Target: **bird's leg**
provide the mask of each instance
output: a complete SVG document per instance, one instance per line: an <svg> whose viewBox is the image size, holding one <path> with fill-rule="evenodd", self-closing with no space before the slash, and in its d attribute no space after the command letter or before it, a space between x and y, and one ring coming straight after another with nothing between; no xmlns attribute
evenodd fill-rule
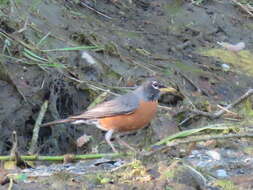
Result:
<svg viewBox="0 0 253 190"><path fill-rule="evenodd" d="M116 137L117 142L122 145L126 147L134 152L137 152L136 149L131 146L127 143L121 139L119 134L117 134Z"/></svg>
<svg viewBox="0 0 253 190"><path fill-rule="evenodd" d="M108 131L107 131L105 135L105 139L109 146L112 148L113 152L117 153L118 152L111 141L112 133L113 135L114 130L110 130Z"/></svg>

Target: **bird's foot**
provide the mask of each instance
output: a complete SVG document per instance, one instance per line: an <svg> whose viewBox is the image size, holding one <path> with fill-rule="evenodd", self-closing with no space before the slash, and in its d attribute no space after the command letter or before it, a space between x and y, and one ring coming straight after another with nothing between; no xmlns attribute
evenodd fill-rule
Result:
<svg viewBox="0 0 253 190"><path fill-rule="evenodd" d="M112 145L111 147L114 153L119 153L116 148Z"/></svg>

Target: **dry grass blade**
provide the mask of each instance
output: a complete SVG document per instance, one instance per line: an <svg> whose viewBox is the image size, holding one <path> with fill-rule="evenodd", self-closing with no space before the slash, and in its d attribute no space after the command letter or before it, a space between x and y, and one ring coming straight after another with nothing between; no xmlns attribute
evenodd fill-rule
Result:
<svg viewBox="0 0 253 190"><path fill-rule="evenodd" d="M100 15L108 19L112 19L112 17L110 17L99 11L85 3L81 1L80 4L85 7L93 11L99 15Z"/></svg>
<svg viewBox="0 0 253 190"><path fill-rule="evenodd" d="M41 107L41 110L40 111L37 119L33 130L33 134L31 143L29 151L30 154L34 154L36 147L37 149L37 144L39 133L40 126L41 124L47 109L48 105L48 101L46 100Z"/></svg>

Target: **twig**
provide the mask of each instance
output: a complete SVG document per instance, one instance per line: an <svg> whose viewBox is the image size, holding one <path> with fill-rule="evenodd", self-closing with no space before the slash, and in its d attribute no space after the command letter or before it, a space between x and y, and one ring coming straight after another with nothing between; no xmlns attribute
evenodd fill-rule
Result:
<svg viewBox="0 0 253 190"><path fill-rule="evenodd" d="M20 157L18 150L18 140L16 131L13 131L12 136L12 144L13 142L12 147L10 153L10 160L15 161L13 162L15 165L16 166L20 168L25 168L23 167L27 168L31 167L30 165L23 161Z"/></svg>
<svg viewBox="0 0 253 190"><path fill-rule="evenodd" d="M177 125L177 127L179 127L186 123L197 116L199 115L195 114L192 114L194 115L190 115L190 116L186 118Z"/></svg>
<svg viewBox="0 0 253 190"><path fill-rule="evenodd" d="M181 140L179 139L172 142L167 143L167 145L161 147L155 150L148 153L148 156L158 152L161 151L165 151L169 149L171 147L180 145L185 144L189 144L195 142L205 141L217 139L221 139L236 138L251 138L253 137L253 133L247 133L248 132L244 133L231 134L225 135L224 134L218 135L203 135L196 137L192 137L192 136L185 140Z"/></svg>
<svg viewBox="0 0 253 190"><path fill-rule="evenodd" d="M100 15L108 19L112 19L112 17L108 16L101 12L92 7L85 3L81 1L80 4L85 7L93 11L99 15Z"/></svg>
<svg viewBox="0 0 253 190"><path fill-rule="evenodd" d="M245 11L252 17L253 17L253 13L250 11L252 11L250 6L248 6L250 5L246 6L242 4L236 0L232 0L232 2L233 2L240 7Z"/></svg>
<svg viewBox="0 0 253 190"><path fill-rule="evenodd" d="M158 108L169 111L172 111L173 109L174 108L166 106L158 105Z"/></svg>
<svg viewBox="0 0 253 190"><path fill-rule="evenodd" d="M15 159L15 156L18 151L18 144L17 135L16 131L13 131L12 134L12 144L13 142L12 147L10 153L10 157L13 159Z"/></svg>
<svg viewBox="0 0 253 190"><path fill-rule="evenodd" d="M253 94L253 89L249 89L248 91L232 103L225 107L225 109L218 111L214 113L214 118L217 118L224 114L226 111L224 110L228 110L232 108L243 101L244 100Z"/></svg>
<svg viewBox="0 0 253 190"><path fill-rule="evenodd" d="M247 92L233 102L222 109L213 113L210 113L197 110L193 110L193 113L197 113L196 114L205 116L210 118L213 119L219 118L220 116L227 112L227 110L231 109L232 108L243 101L244 100L248 97L252 95L253 93L253 89L249 89Z"/></svg>
<svg viewBox="0 0 253 190"><path fill-rule="evenodd" d="M121 153L112 153L110 154L91 154L77 155L73 155L73 160L78 160L93 159L97 159L107 157L115 158L116 157L123 157L128 155ZM64 161L66 155L58 156L47 156L29 155L25 155L21 156L21 159L25 161L60 161ZM0 156L0 160L5 161L14 159L10 156Z"/></svg>
<svg viewBox="0 0 253 190"><path fill-rule="evenodd" d="M203 174L191 166L185 163L183 163L183 165L193 172L194 174L195 172L195 175L199 177L203 183L202 186L205 187L207 183L207 179L203 176L205 175L201 175Z"/></svg>
<svg viewBox="0 0 253 190"><path fill-rule="evenodd" d="M240 103L247 98L253 94L253 89L249 89L247 92L233 102L222 109L213 113L205 112L200 110L194 109L189 111L193 113L193 115L191 115L178 124L178 126L180 126L192 119L198 116L202 116L207 117L211 119L216 119L220 117L225 113L229 111L229 109L233 108L235 106Z"/></svg>
<svg viewBox="0 0 253 190"><path fill-rule="evenodd" d="M238 116L238 114L227 109L220 105L217 105L217 107L223 110L227 113L231 115L239 117Z"/></svg>
<svg viewBox="0 0 253 190"><path fill-rule="evenodd" d="M21 33L26 30L27 30L27 26L29 22L29 17L28 15L25 21L24 26L16 32L14 33Z"/></svg>
<svg viewBox="0 0 253 190"><path fill-rule="evenodd" d="M30 148L28 152L31 154L35 154L34 153L37 147L37 144L39 132L40 126L44 117L45 114L47 110L48 104L48 100L46 100L41 107L40 111L38 116L33 130L33 134L31 142Z"/></svg>
<svg viewBox="0 0 253 190"><path fill-rule="evenodd" d="M198 87L195 83L195 81L194 83L191 79L181 72L177 70L175 71L180 74L183 78L189 82L198 92L203 94L204 95L208 96L208 94L203 90Z"/></svg>
<svg viewBox="0 0 253 190"><path fill-rule="evenodd" d="M13 186L13 181L14 181L11 177L10 179L10 183L8 187L8 190L12 190Z"/></svg>
<svg viewBox="0 0 253 190"><path fill-rule="evenodd" d="M4 31L0 29L0 34L8 38L9 39L13 40L19 43L23 46L27 48L27 49L34 50L38 50L37 48L32 46L32 45L26 43L18 38L17 36L7 33Z"/></svg>

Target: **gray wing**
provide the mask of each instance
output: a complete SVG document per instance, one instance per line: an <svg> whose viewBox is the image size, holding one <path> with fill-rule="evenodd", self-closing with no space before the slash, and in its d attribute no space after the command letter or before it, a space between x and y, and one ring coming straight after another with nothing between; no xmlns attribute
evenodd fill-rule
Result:
<svg viewBox="0 0 253 190"><path fill-rule="evenodd" d="M92 119L99 118L121 114L129 114L133 112L138 108L139 104L139 99L136 94L130 93L122 96L120 96L114 99L103 103L79 115L68 117L71 119Z"/></svg>

